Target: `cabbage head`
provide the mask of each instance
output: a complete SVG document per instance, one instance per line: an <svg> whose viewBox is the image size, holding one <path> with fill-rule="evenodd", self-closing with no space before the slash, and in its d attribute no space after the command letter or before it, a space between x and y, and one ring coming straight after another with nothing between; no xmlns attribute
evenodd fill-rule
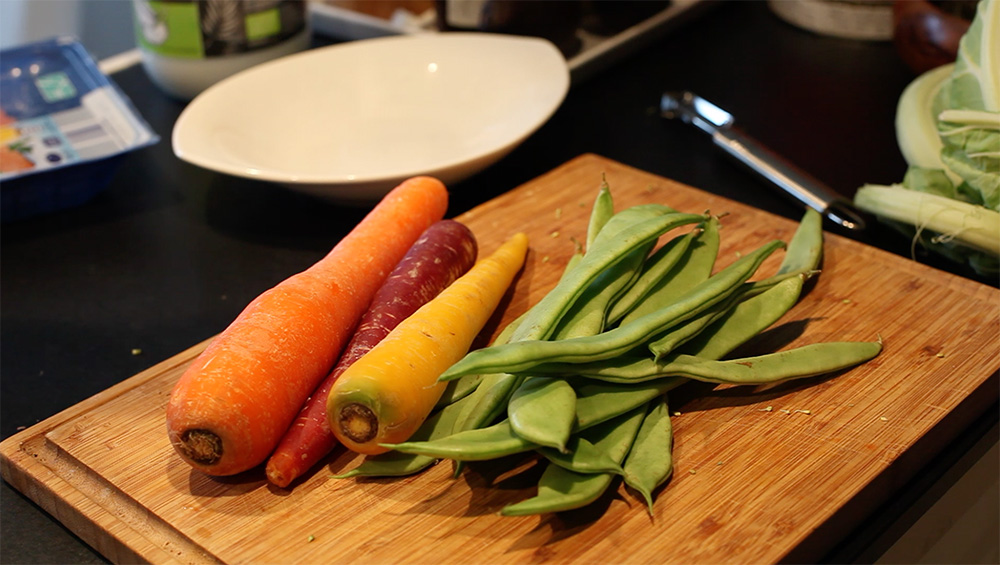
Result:
<svg viewBox="0 0 1000 565"><path fill-rule="evenodd" d="M902 182L891 186L865 185L855 195L855 205L901 227L926 246L955 260L967 263L981 274L1000 273L1000 0L980 0L974 20L961 41L955 63L926 72L913 81L901 94L896 117L897 141L909 167ZM918 198L913 192L932 196Z"/></svg>

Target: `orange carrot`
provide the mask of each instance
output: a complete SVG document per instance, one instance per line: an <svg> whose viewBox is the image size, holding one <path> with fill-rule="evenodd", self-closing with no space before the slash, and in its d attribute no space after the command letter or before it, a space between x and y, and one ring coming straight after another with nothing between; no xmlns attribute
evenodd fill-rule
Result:
<svg viewBox="0 0 1000 565"><path fill-rule="evenodd" d="M489 319L523 264L527 250L527 237L519 232L488 257L478 262L464 275L401 323L363 357L346 370L334 384L327 401L327 412L331 428L338 440L351 450L367 455L388 451L379 444L401 442L408 439L425 420L440 397L447 383L437 380L442 373L466 354L474 339Z"/></svg>
<svg viewBox="0 0 1000 565"><path fill-rule="evenodd" d="M448 194L441 181L424 176L407 180L384 197L353 230L316 264L285 280L253 300L227 328L193 361L173 389L167 407L166 417L169 440L181 457L192 466L210 475L232 475L252 468L265 461L308 397L332 367L374 294L421 233L446 213Z"/></svg>
<svg viewBox="0 0 1000 565"><path fill-rule="evenodd" d="M442 220L429 227L414 244L378 291L335 367L310 397L269 458L265 469L268 480L279 487L286 487L332 451L337 443L326 418L326 400L335 381L343 372L379 342L403 320L466 272L476 260L477 246L475 237L465 225L453 220Z"/></svg>

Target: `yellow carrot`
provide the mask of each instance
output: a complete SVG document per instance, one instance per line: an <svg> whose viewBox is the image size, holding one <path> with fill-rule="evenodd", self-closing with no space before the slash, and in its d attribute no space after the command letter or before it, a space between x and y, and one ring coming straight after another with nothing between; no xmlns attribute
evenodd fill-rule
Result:
<svg viewBox="0 0 1000 565"><path fill-rule="evenodd" d="M327 413L331 429L339 441L354 452L374 455L388 450L379 444L405 442L426 419L447 385L437 379L445 370L464 356L475 338L489 320L523 263L527 252L527 236L518 232L490 256L478 262L464 275L401 323L378 344L343 373L334 385L327 399Z"/></svg>

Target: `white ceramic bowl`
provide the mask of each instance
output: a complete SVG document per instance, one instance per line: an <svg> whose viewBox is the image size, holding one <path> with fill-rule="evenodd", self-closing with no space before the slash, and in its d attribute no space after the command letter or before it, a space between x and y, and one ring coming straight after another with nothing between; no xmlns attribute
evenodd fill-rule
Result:
<svg viewBox="0 0 1000 565"><path fill-rule="evenodd" d="M433 33L363 40L315 49L256 66L223 80L200 94L183 110L174 127L172 141L176 156L193 164L227 174L283 184L292 189L340 201L375 201L407 177L433 175L450 185L498 161L550 118L569 89L569 71L564 57L548 40L479 33Z"/></svg>

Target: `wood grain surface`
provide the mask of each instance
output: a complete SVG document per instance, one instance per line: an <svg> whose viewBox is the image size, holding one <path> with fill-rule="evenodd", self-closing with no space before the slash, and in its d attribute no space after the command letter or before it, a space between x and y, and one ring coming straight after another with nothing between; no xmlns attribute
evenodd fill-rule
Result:
<svg viewBox="0 0 1000 565"><path fill-rule="evenodd" d="M873 362L837 375L770 387L685 386L671 394L675 437L673 479L659 491L652 517L634 493L619 484L591 508L555 515L509 518L497 514L504 505L531 496L541 468L530 460L475 463L454 479L450 463L440 464L419 475L400 479L337 480L330 477L357 464L360 458L339 449L315 471L286 491L269 486L261 469L224 479L204 476L179 460L168 443L163 416L168 394L185 367L207 344L199 344L2 442L2 476L112 561L168 563L434 563L628 562L691 563L809 561L821 558L868 514L996 400L1000 295L996 290L827 233L822 272L799 303L781 322L746 348L755 353L821 341L884 339L885 351ZM551 288L577 243L584 240L590 208L603 176L609 182L618 208L644 202L663 202L683 211L724 214L720 266L772 238L789 239L796 223L596 156L587 154L457 218L474 230L484 255L517 230L531 237L531 253L515 288L486 333L523 311ZM769 274L781 259L779 252L762 267Z"/></svg>

